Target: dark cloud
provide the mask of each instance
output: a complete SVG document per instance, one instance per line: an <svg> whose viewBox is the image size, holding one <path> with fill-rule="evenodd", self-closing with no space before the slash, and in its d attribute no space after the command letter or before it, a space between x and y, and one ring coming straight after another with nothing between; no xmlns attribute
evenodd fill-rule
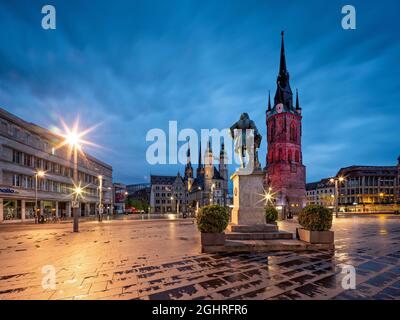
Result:
<svg viewBox="0 0 400 320"><path fill-rule="evenodd" d="M260 152L263 162L265 153L265 114L268 90L274 91L279 60L280 30L286 29L286 48L292 88L299 88L303 114L303 149L308 181L335 174L340 167L355 164L393 164L400 151L398 125L400 118L397 105L399 100L399 65L400 47L397 43L399 24L396 14L400 9L398 2L382 1L377 4L364 1L352 1L357 11L357 30L345 31L341 28L341 1L308 1L306 7L303 1L284 2L270 1L153 1L52 1L57 10L57 30L47 32L40 27L42 2L15 0L0 2L0 106L26 119L46 127L57 123L60 115L71 121L78 112L85 126L103 123L90 137L105 148L90 151L113 165L116 180L129 183L143 181L152 173L175 174L180 166L149 166L145 159L147 130L154 128L168 129L168 120L178 120L178 128L224 128L236 121L241 112L247 111L256 122L264 138Z"/></svg>

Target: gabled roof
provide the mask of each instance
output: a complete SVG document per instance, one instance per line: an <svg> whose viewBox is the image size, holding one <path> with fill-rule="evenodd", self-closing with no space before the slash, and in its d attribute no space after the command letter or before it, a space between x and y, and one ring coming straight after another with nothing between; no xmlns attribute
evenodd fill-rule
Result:
<svg viewBox="0 0 400 320"><path fill-rule="evenodd" d="M204 177L200 176L201 177L196 177L193 182L191 189L191 193L199 191L199 187L202 189L200 190L204 190Z"/></svg>
<svg viewBox="0 0 400 320"><path fill-rule="evenodd" d="M178 176L169 176L155 175L151 175L151 179L150 180L152 185L155 184L168 185L172 185L175 181L177 177Z"/></svg>
<svg viewBox="0 0 400 320"><path fill-rule="evenodd" d="M216 168L214 165L214 169L213 178L211 179L223 180L223 178L220 174L220 173Z"/></svg>

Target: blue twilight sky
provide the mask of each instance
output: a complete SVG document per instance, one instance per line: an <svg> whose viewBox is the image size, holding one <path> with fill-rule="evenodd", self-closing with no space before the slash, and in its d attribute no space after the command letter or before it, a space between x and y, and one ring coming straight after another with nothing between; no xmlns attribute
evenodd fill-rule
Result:
<svg viewBox="0 0 400 320"><path fill-rule="evenodd" d="M224 128L230 126L246 110L263 135L261 162L265 166L265 114L268 90L274 95L279 62L280 32L284 28L287 62L293 91L298 87L303 111L303 156L307 171L307 182L335 174L340 167L356 164L393 165L400 152L400 62L399 24L400 5L399 1L232 1L149 0L143 1L77 1L73 0L53 1L0 0L0 106L24 119L46 127L58 123L60 115L70 123L79 112L83 127L103 123L88 137L104 147L89 152L113 165L115 180L127 183L145 182L150 174L174 174L184 166L150 166L145 160L147 131L152 128L168 129L168 120L178 120L178 128ZM57 30L49 31L41 29L41 7L52 3L57 9ZM357 30L341 29L341 7L346 4L354 4L357 14Z"/></svg>

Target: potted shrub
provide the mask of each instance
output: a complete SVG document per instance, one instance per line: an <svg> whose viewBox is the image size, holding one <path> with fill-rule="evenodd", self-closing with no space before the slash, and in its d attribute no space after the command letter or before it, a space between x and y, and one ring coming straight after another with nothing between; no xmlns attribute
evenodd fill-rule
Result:
<svg viewBox="0 0 400 320"><path fill-rule="evenodd" d="M276 220L278 219L278 212L276 208L272 206L268 206L265 208L265 212L266 222L268 224L276 224Z"/></svg>
<svg viewBox="0 0 400 320"><path fill-rule="evenodd" d="M198 229L201 233L201 245L225 245L225 236L224 231L228 225L229 221L229 216L227 208L219 205L209 205L200 209L198 215L197 213L196 220Z"/></svg>
<svg viewBox="0 0 400 320"><path fill-rule="evenodd" d="M332 226L332 212L328 209L323 206L319 205L309 205L304 208L300 212L298 217L298 221L302 228L297 228L297 234L299 239L311 243L327 243L332 244L334 241L334 233L330 230Z"/></svg>

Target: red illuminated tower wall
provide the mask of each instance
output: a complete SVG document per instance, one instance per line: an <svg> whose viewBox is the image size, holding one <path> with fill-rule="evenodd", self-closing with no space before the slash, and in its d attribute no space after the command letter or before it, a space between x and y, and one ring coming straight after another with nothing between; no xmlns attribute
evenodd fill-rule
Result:
<svg viewBox="0 0 400 320"><path fill-rule="evenodd" d="M305 204L305 167L302 162L302 150L301 146L302 128L302 116L297 93L295 107L293 104L293 95L290 87L289 76L286 66L283 32L282 33L281 56L279 74L277 80L277 89L275 94L273 108L269 97L266 119L267 131L267 146L266 167L266 182L267 186L272 188L277 206L282 206L284 213L295 212L302 208Z"/></svg>

